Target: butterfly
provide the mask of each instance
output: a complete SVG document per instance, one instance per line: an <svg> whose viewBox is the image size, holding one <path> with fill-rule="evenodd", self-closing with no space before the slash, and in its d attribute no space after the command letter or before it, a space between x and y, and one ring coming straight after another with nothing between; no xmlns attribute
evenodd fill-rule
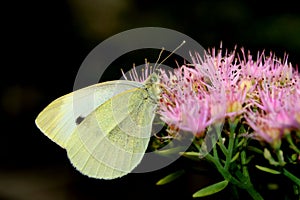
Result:
<svg viewBox="0 0 300 200"><path fill-rule="evenodd" d="M152 124L160 93L159 78L157 74L153 73L142 83L128 80L122 80L110 81L93 85L70 93L59 98L50 103L38 116L35 121L38 128L48 137L67 151L67 155L74 167L82 173L90 177L102 179L112 179L123 176L131 172L141 161L148 145L151 133ZM77 110L74 106L78 106Z"/></svg>

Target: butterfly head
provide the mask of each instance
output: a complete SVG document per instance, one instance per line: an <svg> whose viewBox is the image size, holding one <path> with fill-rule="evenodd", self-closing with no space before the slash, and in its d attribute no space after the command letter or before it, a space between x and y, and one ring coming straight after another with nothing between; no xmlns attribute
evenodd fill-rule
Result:
<svg viewBox="0 0 300 200"><path fill-rule="evenodd" d="M144 82L146 90L147 90L150 98L156 102L160 99L160 95L162 91L161 90L160 78L158 74L154 73L152 73Z"/></svg>

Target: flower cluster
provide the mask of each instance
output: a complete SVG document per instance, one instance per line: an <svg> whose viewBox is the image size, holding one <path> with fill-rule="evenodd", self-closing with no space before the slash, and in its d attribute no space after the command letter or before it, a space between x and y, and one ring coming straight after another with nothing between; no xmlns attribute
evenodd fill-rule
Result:
<svg viewBox="0 0 300 200"><path fill-rule="evenodd" d="M160 103L160 108L159 112L163 121L169 125L174 126L180 129L193 132L197 136L203 135L207 127L218 120L228 118L233 120L239 117L245 119L247 123L254 131L251 136L257 139L272 143L294 130L300 132L300 77L298 72L287 60L287 56L282 60L278 59L271 53L267 56L264 52L257 54L256 61L250 53L246 54L242 48L240 57L235 50L229 54L227 50L223 56L221 50L217 51L213 49L202 56L198 54L192 57L194 62L190 65L184 65L172 72L166 72L161 69L161 82L165 86Z"/></svg>
<svg viewBox="0 0 300 200"><path fill-rule="evenodd" d="M201 189L195 193L192 197L201 197L213 194L222 190L230 183L234 190L238 188L246 190L253 199L261 200L263 198L257 189L266 187L258 181L252 182L253 176L257 178L256 173L249 173L257 170L276 175L281 174L292 182L292 187L299 188L293 194L299 198L300 181L298 168L300 163L300 75L297 68L288 63L287 55L282 59L277 58L271 51L268 55L264 52L260 53L254 59L250 52L246 53L243 48L238 52L236 48L231 52L213 49L209 50L203 55L197 54L191 55L193 63L184 65L171 71L160 69L158 73L160 77L161 93L157 111L162 119L167 125L167 130L171 135L179 130L190 132L195 136L189 149L181 154L182 155L193 160L206 160L216 168L224 180ZM139 77L135 69L131 73L131 80L144 81L152 72L157 73L154 68L150 68L146 62L146 70L142 71L143 75ZM170 174L159 181L158 185L167 183L183 175L184 169ZM216 130L214 133L210 132L214 126L220 124L224 125L222 130ZM283 181L272 179L270 182L279 184ZM291 194L285 194L286 199ZM211 149L207 148L210 143Z"/></svg>

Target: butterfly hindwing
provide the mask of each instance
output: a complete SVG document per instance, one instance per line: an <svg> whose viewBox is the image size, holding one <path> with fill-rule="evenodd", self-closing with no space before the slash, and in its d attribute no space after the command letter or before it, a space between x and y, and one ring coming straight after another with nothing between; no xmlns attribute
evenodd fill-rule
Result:
<svg viewBox="0 0 300 200"><path fill-rule="evenodd" d="M132 171L141 161L145 152L149 142L156 104L149 99L149 95L144 88L134 88L126 91L114 96L97 108L80 123L72 134L70 139L66 146L69 158L75 167L84 174L92 177L106 179L111 179L125 175Z"/></svg>

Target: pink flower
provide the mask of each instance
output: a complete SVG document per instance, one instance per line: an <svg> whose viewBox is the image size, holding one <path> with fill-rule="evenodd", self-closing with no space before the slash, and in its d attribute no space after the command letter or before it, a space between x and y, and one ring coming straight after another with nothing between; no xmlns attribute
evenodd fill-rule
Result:
<svg viewBox="0 0 300 200"><path fill-rule="evenodd" d="M160 83L162 86L162 91L160 100L158 104L158 112L161 116L161 119L173 128L191 132L197 136L203 136L208 126L225 119L245 119L248 124L252 129L249 134L255 138L271 143L281 139L285 134L289 134L293 131L300 131L300 77L298 73L287 60L287 55L282 60L277 58L271 52L268 56L263 52L258 54L255 60L249 51L247 55L242 47L240 55L236 53L236 49L228 54L227 49L223 55L221 50L217 51L213 48L207 52L202 56L198 54L191 55L193 63L189 65L184 65L176 69L172 72L160 69ZM144 81L153 71L146 63L146 69L140 78L136 72L131 72L130 78L137 81Z"/></svg>
<svg viewBox="0 0 300 200"><path fill-rule="evenodd" d="M177 69L172 73L170 72L168 77L165 71L161 71L162 77L162 84L166 88L164 89L161 97L159 113L161 116L162 120L166 122L169 126L174 126L182 130L188 131L193 133L198 136L203 135L205 131L206 127L213 123L219 117L219 112L216 112L218 104L214 100L220 98L213 98L213 95L207 91L201 81L198 81L203 78L192 68L186 66L182 66L181 68ZM219 102L219 108L221 103ZM218 93L215 93L216 96Z"/></svg>
<svg viewBox="0 0 300 200"><path fill-rule="evenodd" d="M257 76L256 81L257 86L251 99L253 105L247 112L245 117L249 125L253 128L255 137L259 139L262 139L270 143L276 142L276 141L281 139L285 134L289 134L294 130L300 130L300 96L298 91L299 85L299 75L297 71L293 70L291 64L287 64L286 58L283 63L274 56L269 56L271 57L259 62L262 69L260 76Z"/></svg>
<svg viewBox="0 0 300 200"><path fill-rule="evenodd" d="M222 106L225 106L226 115L232 119L240 115L244 112L244 107L248 105L247 95L253 88L252 82L247 79L248 78L243 78L243 72L241 64L237 62L237 59L235 59L235 50L229 54L226 50L224 57L221 50L216 55L216 50L212 49L209 53L204 55L204 61L198 53L193 59L194 63L198 73L202 75L206 86L209 91L214 90L225 91L224 96L226 103Z"/></svg>
<svg viewBox="0 0 300 200"><path fill-rule="evenodd" d="M261 137L269 142L279 139L285 134L289 134L292 130L300 130L300 95L291 87L287 88L283 88L273 87L272 89L268 88L263 90L259 90L260 102L254 102L254 105L262 111L258 112L254 112L253 110L249 110L247 114L249 117L246 118L251 127L255 130L258 137ZM268 131L272 128L271 132ZM276 132L276 134L273 133Z"/></svg>

